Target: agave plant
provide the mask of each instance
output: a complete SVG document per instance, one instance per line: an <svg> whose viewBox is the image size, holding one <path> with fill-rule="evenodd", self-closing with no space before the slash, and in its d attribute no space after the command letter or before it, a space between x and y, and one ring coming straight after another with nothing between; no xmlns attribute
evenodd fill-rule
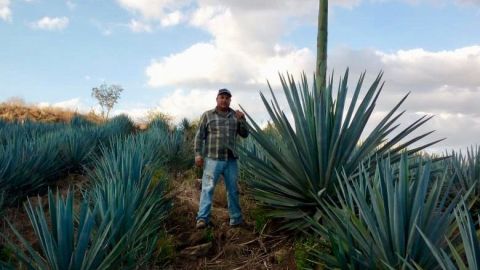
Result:
<svg viewBox="0 0 480 270"><path fill-rule="evenodd" d="M116 137L112 138L108 145L100 145L100 154L94 157L95 169L89 171L89 177L94 183L101 182L105 179L115 179L127 181L129 179L135 179L139 181L144 178L143 174L151 167L160 165L162 161L158 161L160 158L159 147L153 147L154 145L149 143L148 138L144 136L138 135L139 136Z"/></svg>
<svg viewBox="0 0 480 270"><path fill-rule="evenodd" d="M92 135L88 130L81 128L68 128L55 133L57 139L60 143L61 158L67 165L68 169L72 171L76 171L80 170L92 160L93 154L96 148L97 144L97 137Z"/></svg>
<svg viewBox="0 0 480 270"><path fill-rule="evenodd" d="M30 139L20 138L10 138L6 140L6 144L0 146L0 190L4 190L7 196L6 201L11 204L15 204L19 199L23 198L29 194L36 192L57 176L65 167L64 161L60 159L60 152L58 142L53 134L47 134Z"/></svg>
<svg viewBox="0 0 480 270"><path fill-rule="evenodd" d="M94 123L88 120L85 116L77 114L73 117L72 118L69 123L70 123L70 126L78 128L79 127L86 127L94 125Z"/></svg>
<svg viewBox="0 0 480 270"><path fill-rule="evenodd" d="M453 198L449 197L453 183L453 178L444 173L441 179L432 182L431 171L431 161L422 165L417 159L415 169L409 169L409 162L406 155L402 155L400 163L392 165L390 159L382 160L377 164L375 173L372 178L366 169L362 169L358 179L352 179L343 174L341 184L336 192L337 203L333 201L322 203L322 209L325 214L324 225L310 218L315 234L329 240L332 248L332 255L322 250L312 251L319 263L323 263L330 267L345 269L406 269L409 263L413 263L426 269L434 269L437 264L435 257L431 255L418 229L424 231L424 237L436 246L443 248L446 244L443 237L453 235L455 229L453 211L460 198L460 194Z"/></svg>
<svg viewBox="0 0 480 270"><path fill-rule="evenodd" d="M279 135L276 141L247 114L251 124L250 134L261 148L253 150L248 148L240 149L246 167L259 177L250 183L255 197L261 204L271 209L270 216L283 218L286 223L285 228L294 229L305 224L303 217L315 215L321 191L325 189L328 194L332 192L336 182L336 171L342 168L348 176L353 174L363 160L389 153L393 159L398 159L398 153L432 132L425 133L403 143L402 140L431 118L423 116L393 136L392 132L398 128L397 120L404 112L396 112L408 95L402 98L398 103L361 142L361 136L373 112L379 95L383 87L381 83L382 73L379 74L363 98L358 99L366 73L361 74L349 106L346 105L348 73L348 68L339 84L335 100L333 96L333 78L325 88L317 89L314 80L312 92L308 86L306 75L302 76L301 84L297 85L292 76L280 78L293 120L293 124L282 110L270 85L269 86L273 98L271 105L261 92L261 98L272 120L271 124ZM436 141L408 150L408 153L413 153L437 142Z"/></svg>
<svg viewBox="0 0 480 270"><path fill-rule="evenodd" d="M88 174L93 183L91 194L92 200L98 204L99 208L96 218L102 221L109 221L117 224L116 231L110 234L112 245L125 237L128 252L122 255L124 262L141 265L148 261L154 250L157 241L158 233L169 210L170 202L165 195L165 178L157 183L152 183L153 168L156 163L153 159L155 157L154 148L148 148L141 142L145 142L134 137L129 137L125 139L118 139L112 142L111 148L102 148L103 155L95 163L95 169Z"/></svg>
<svg viewBox="0 0 480 270"><path fill-rule="evenodd" d="M131 133L135 130L135 126L132 120L126 115L122 114L114 117L107 122L104 126L110 136L114 136L127 135Z"/></svg>
<svg viewBox="0 0 480 270"><path fill-rule="evenodd" d="M187 132L189 130L183 126L171 128L166 124L161 124L164 122L160 121L154 121L149 129L145 134L145 138L146 138L151 147L158 148L165 165L171 172L177 172L186 169L193 164L193 141L189 140Z"/></svg>
<svg viewBox="0 0 480 270"><path fill-rule="evenodd" d="M455 174L458 179L458 183L461 189L465 191L472 190L473 194L472 198L478 198L480 195L480 145L474 148L473 146L467 150L466 156L460 152L457 153L455 152L452 153L452 161L455 172Z"/></svg>
<svg viewBox="0 0 480 270"><path fill-rule="evenodd" d="M159 129L162 130L168 130L170 129L170 125L168 117L164 116L160 116L153 118L148 124L148 128L152 129L153 128Z"/></svg>
<svg viewBox="0 0 480 270"><path fill-rule="evenodd" d="M480 269L480 244L478 231L476 228L480 222L480 217L478 217L476 223L473 221L466 203L462 201L455 210L455 215L456 223L458 227L460 236L462 241L460 245L456 246L450 240L446 240L448 244L450 253L447 252L437 246L419 229L420 233L427 244L430 250L437 260L439 264L439 268L446 269L457 269L466 270L468 269L473 270ZM417 265L414 266L418 269L422 268Z"/></svg>
<svg viewBox="0 0 480 270"><path fill-rule="evenodd" d="M5 144L7 140L17 138L21 138L30 139L44 135L50 132L63 129L65 126L65 124L57 123L41 123L28 120L22 122L17 121L5 123L5 128L0 129L0 144Z"/></svg>
<svg viewBox="0 0 480 270"><path fill-rule="evenodd" d="M89 207L89 200L83 200L80 205L78 222L75 222L75 217L72 191L68 192L66 199L61 198L59 194L54 195L50 190L48 196L50 222L47 222L48 218L42 207L41 199L39 197L37 206L33 206L30 200L24 205L34 232L39 242L39 250L37 250L10 224L11 229L21 244L18 246L4 235L1 236L7 240L8 247L14 251L18 260L24 264L28 269L60 269L64 270L111 269L119 269L120 256L124 251L126 241L122 239L112 246L109 237L114 230L116 225L109 221L95 223L96 208L92 211Z"/></svg>

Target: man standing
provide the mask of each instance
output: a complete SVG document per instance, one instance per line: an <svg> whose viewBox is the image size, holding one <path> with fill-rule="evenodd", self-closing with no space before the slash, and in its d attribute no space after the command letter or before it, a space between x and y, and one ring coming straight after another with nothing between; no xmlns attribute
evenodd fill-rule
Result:
<svg viewBox="0 0 480 270"><path fill-rule="evenodd" d="M203 156L205 155L205 164L202 179L202 188L198 212L196 220L196 228L199 229L205 228L209 221L214 189L220 175L223 175L227 193L227 197L230 220L230 226L236 226L243 222L239 199L238 184L237 186L238 171L236 147L236 142L237 134L244 138L248 137L248 130L244 114L238 110L230 109L231 93L228 89L219 89L216 99L217 106L214 109L207 111L202 115L196 135L194 148L195 154L195 165L201 168L204 164L204 160Z"/></svg>

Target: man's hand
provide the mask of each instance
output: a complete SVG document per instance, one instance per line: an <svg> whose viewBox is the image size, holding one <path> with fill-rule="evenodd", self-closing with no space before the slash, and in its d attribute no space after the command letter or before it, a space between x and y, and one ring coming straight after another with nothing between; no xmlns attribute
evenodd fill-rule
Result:
<svg viewBox="0 0 480 270"><path fill-rule="evenodd" d="M239 119L243 119L245 118L245 114L239 110L236 110L235 113L236 118Z"/></svg>
<svg viewBox="0 0 480 270"><path fill-rule="evenodd" d="M203 156L198 155L196 156L195 157L195 164L196 166L201 168L202 166L203 168L204 161L202 157Z"/></svg>

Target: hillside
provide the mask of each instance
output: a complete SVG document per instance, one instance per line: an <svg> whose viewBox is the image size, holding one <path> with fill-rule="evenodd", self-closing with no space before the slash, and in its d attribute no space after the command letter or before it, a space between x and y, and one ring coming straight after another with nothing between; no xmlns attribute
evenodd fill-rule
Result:
<svg viewBox="0 0 480 270"><path fill-rule="evenodd" d="M71 120L75 115L79 115L79 113L72 111L56 107L40 107L33 105L29 105L22 101L11 101L0 103L0 118L8 121L17 120L21 121L24 120L29 120L45 122L67 122ZM93 112L86 114L81 114L89 120L93 122L101 122L102 118L94 113Z"/></svg>

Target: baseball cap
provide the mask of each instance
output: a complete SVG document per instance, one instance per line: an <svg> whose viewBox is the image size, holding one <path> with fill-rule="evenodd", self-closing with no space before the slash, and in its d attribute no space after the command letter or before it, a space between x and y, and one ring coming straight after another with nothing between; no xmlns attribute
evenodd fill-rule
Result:
<svg viewBox="0 0 480 270"><path fill-rule="evenodd" d="M232 96L230 91L228 89L224 88L220 89L219 88L217 96L223 94L227 95L231 97Z"/></svg>

